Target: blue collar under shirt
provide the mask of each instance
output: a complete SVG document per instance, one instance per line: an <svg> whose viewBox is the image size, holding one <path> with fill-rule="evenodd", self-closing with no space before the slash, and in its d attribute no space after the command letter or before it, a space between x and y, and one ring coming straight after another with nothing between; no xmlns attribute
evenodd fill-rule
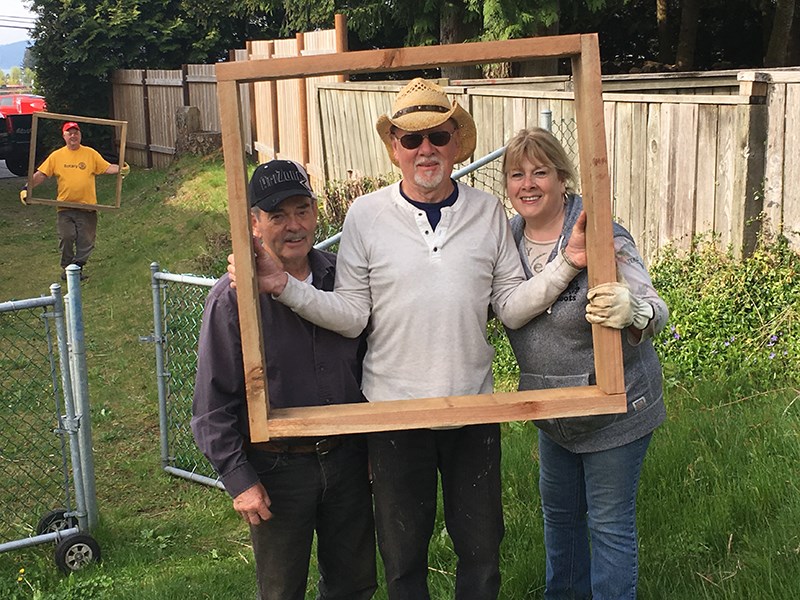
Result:
<svg viewBox="0 0 800 600"><path fill-rule="evenodd" d="M403 191L401 185L400 190L402 197L412 205L417 208L424 211L431 226L434 231L441 218L441 208L448 207L454 205L458 198L458 185L453 181L454 190L447 198L439 202L433 203L418 202L408 197Z"/></svg>

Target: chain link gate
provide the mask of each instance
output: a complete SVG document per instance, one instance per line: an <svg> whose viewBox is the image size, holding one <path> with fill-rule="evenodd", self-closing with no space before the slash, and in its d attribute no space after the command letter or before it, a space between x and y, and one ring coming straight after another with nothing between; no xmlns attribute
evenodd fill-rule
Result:
<svg viewBox="0 0 800 600"><path fill-rule="evenodd" d="M211 465L197 448L190 428L199 331L206 295L216 279L160 272L158 262L150 265L153 301L154 329L152 335L140 340L155 343L156 366L159 400L160 434L162 468L171 474L204 484L225 489Z"/></svg>
<svg viewBox="0 0 800 600"><path fill-rule="evenodd" d="M93 462L86 385L79 272L77 267L67 267L69 293L66 306L59 283L50 287L50 296L0 303L0 476L5 483L0 494L5 517L0 524L0 552L56 541L55 562L63 572L74 571L100 559L99 545L86 531L95 525L97 520Z"/></svg>
<svg viewBox="0 0 800 600"><path fill-rule="evenodd" d="M160 272L158 262L150 265L153 296L154 330L150 336L142 337L141 341L155 343L157 381L158 385L162 468L171 474L207 485L225 489L212 466L197 448L190 427L199 331L206 295L217 279ZM501 198L505 197L505 180L499 160L505 151L503 147L452 174L455 179L464 178L467 183ZM577 127L574 119L563 120L553 125L550 110L541 112L539 126L549 130L563 143L569 157L575 160L578 152L576 135ZM330 248L339 242L339 233L315 245L319 249ZM505 201L506 209L512 209Z"/></svg>

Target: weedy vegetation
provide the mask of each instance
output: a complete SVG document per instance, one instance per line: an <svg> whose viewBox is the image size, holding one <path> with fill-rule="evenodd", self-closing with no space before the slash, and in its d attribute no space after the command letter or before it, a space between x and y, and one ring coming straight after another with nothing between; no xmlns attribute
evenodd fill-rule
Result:
<svg viewBox="0 0 800 600"><path fill-rule="evenodd" d="M668 420L655 434L645 461L638 503L641 599L794 599L800 587L800 401L800 284L800 258L783 239L763 239L752 256L740 260L705 238L687 256L668 248L651 268L654 283L671 308L670 324L654 342L663 363ZM151 261L172 272L221 276L230 248L224 169L220 157L182 159L164 171L134 170L124 183L121 210L100 215L97 249L86 269L91 278L82 286L100 523L92 533L101 545L104 561L65 578L56 570L50 544L0 554L0 598L12 600L134 600L235 599L255 597L254 569L247 528L233 511L227 494L165 474L160 467L157 390L152 346L138 340L152 331ZM507 530L502 555L502 599L542 598L544 559L537 479L536 430L530 422L503 425L504 506ZM0 301L43 295L59 275L54 208L21 206L17 198L23 179L0 179L0 272ZM430 583L433 599L453 598L455 559L440 513L430 548ZM385 184L384 180L329 184L320 239L337 230L352 196ZM517 369L501 328L492 323L489 334L497 348L495 375L500 388L514 389ZM314 598L315 569L313 565L306 598ZM19 482L4 481L3 488L15 489ZM383 585L375 598L386 599ZM7 433L0 430L0 448Z"/></svg>

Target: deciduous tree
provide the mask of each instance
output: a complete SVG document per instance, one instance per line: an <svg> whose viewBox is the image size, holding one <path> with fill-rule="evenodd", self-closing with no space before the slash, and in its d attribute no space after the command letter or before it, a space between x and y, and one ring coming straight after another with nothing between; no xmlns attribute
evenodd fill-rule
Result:
<svg viewBox="0 0 800 600"><path fill-rule="evenodd" d="M179 68L182 64L196 62L211 62L223 59L230 48L242 47L256 8L243 2L172 0L33 0L33 9L37 14L37 21L32 36L34 43L32 51L36 64L38 85L47 98L49 108L54 111L91 116L108 116L110 77L114 70L121 68Z"/></svg>

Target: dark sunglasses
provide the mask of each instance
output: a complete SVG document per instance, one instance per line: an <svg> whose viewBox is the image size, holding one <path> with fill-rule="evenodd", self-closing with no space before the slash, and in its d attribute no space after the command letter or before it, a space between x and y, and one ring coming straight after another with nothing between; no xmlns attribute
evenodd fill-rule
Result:
<svg viewBox="0 0 800 600"><path fill-rule="evenodd" d="M426 137L432 145L439 147L445 146L452 140L452 132L444 131L436 131L426 134L413 133L404 135L398 138L401 145L405 148L411 150L418 148Z"/></svg>

